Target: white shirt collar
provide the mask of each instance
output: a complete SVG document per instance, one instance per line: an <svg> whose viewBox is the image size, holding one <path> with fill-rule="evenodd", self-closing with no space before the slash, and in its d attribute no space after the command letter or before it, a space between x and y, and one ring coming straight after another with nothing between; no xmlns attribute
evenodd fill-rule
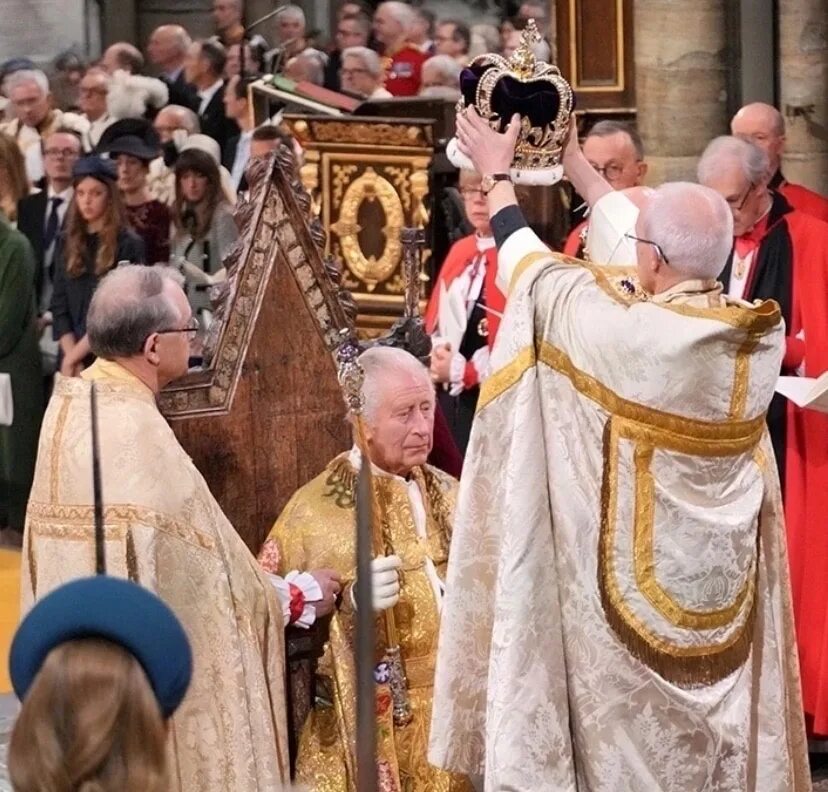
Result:
<svg viewBox="0 0 828 792"><path fill-rule="evenodd" d="M59 193L55 192L51 184L49 184L47 190L47 199L50 200L55 197L59 197L63 199L61 206L66 206L71 200L73 196L73 188L71 185L63 191Z"/></svg>
<svg viewBox="0 0 828 792"><path fill-rule="evenodd" d="M483 236L475 235L475 241L478 252L484 252L495 247L495 240L493 236Z"/></svg>
<svg viewBox="0 0 828 792"><path fill-rule="evenodd" d="M223 79L219 78L212 85L205 89L197 92L197 94L202 100L202 104L209 104L213 97L221 88L223 84Z"/></svg>
<svg viewBox="0 0 828 792"><path fill-rule="evenodd" d="M362 461L362 455L360 450L355 444L350 451L348 459L351 464L357 471L361 469ZM372 462L371 464L372 474L379 476L397 479L408 486L409 481L401 476L384 471Z"/></svg>

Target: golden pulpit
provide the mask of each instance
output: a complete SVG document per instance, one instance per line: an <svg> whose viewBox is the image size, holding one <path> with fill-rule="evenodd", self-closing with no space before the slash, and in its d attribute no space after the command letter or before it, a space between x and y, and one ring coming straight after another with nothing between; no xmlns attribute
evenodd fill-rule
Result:
<svg viewBox="0 0 828 792"><path fill-rule="evenodd" d="M424 229L429 221L429 171L434 152L434 121L430 119L394 119L390 118L295 116L287 115L284 119L305 152L305 162L301 169L302 184L311 196L328 235L325 253L342 263L342 285L351 292L359 307L358 326L364 332L370 334L386 330L403 311L405 296L400 233L404 227Z"/></svg>

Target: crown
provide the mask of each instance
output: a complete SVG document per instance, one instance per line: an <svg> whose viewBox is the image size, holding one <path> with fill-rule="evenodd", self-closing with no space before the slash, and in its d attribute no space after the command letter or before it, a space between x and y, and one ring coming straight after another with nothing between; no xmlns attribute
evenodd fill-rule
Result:
<svg viewBox="0 0 828 792"><path fill-rule="evenodd" d="M476 57L462 73L460 78L461 98L457 107L458 112L471 105L498 131L504 131L514 113L518 113L521 125L512 166L513 171L531 171L554 170L556 174L550 178L529 178L523 180L535 183L546 183L560 179L560 163L569 132L570 118L574 105L574 92L556 66L537 60L533 49L542 39L533 20L529 20L522 34L520 44L513 54L507 58L496 54L486 54Z"/></svg>

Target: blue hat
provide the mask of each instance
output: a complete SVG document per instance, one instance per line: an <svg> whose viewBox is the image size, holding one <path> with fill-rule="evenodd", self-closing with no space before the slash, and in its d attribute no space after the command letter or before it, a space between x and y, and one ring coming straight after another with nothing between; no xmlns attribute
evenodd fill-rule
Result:
<svg viewBox="0 0 828 792"><path fill-rule="evenodd" d="M164 718L169 718L180 704L188 688L192 672L192 656L189 642L182 626L170 608L148 590L122 579L104 576L74 580L58 588L39 601L20 624L13 640L9 659L10 675L15 692L19 699L23 700L51 650L64 643L77 639L97 637L105 639L121 646L133 655L145 671Z"/></svg>
<svg viewBox="0 0 828 792"><path fill-rule="evenodd" d="M23 57L18 57L9 59L0 64L0 80L17 71L32 70L38 69L34 62L27 58Z"/></svg>
<svg viewBox="0 0 828 792"><path fill-rule="evenodd" d="M75 164L73 170L73 181L76 182L86 177L91 177L101 181L117 181L117 167L113 161L95 155L91 155L80 158Z"/></svg>

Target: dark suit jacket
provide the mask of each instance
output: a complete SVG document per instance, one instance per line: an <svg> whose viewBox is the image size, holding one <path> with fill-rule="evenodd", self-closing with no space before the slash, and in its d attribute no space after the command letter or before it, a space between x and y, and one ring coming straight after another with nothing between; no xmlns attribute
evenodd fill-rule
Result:
<svg viewBox="0 0 828 792"><path fill-rule="evenodd" d="M159 78L168 86L169 96L168 104L174 104L186 107L197 111L200 103L195 88L190 84L185 81L183 68L176 79L172 81L163 75Z"/></svg>
<svg viewBox="0 0 828 792"><path fill-rule="evenodd" d="M43 293L44 283L44 239L45 221L48 204L48 195L46 189L42 191L25 197L18 202L18 230L26 236L30 243L34 254L35 266L35 294L38 307Z"/></svg>
<svg viewBox="0 0 828 792"><path fill-rule="evenodd" d="M215 93L203 113L199 115L202 133L211 137L219 143L220 149L222 152L231 138L240 134L239 126L234 121L226 117L223 99L226 86L224 83L221 88Z"/></svg>

